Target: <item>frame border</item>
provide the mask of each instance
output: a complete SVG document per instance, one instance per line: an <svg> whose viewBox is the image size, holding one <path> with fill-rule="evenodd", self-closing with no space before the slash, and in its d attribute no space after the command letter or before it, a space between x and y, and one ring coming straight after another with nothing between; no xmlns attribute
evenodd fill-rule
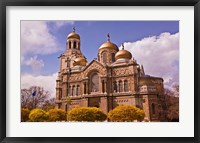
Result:
<svg viewBox="0 0 200 143"><path fill-rule="evenodd" d="M10 143L17 142L24 143L28 142L32 143L35 142L39 143L46 142L52 143L57 142L79 143L94 142L116 142L120 143L125 142L147 142L152 143L156 142L171 143L179 142L192 143L196 143L200 142L199 132L200 124L199 125L200 116L199 112L200 105L197 103L200 103L200 99L197 95L200 93L199 82L200 78L198 73L200 68L198 65L200 60L200 56L198 57L200 53L199 47L200 39L200 35L199 37L200 31L200 0L139 0L112 0L108 1L104 0L94 0L96 1L88 0L83 0L85 1L79 0L0 0L0 21L2 21L0 24L0 142L5 143ZM141 137L90 137L61 137L63 138L55 137L50 138L46 137L6 137L6 7L8 6L194 6L194 52L195 50L194 57L194 74L195 78L194 85L194 121L195 125L194 128L194 137L145 137L147 138Z"/></svg>

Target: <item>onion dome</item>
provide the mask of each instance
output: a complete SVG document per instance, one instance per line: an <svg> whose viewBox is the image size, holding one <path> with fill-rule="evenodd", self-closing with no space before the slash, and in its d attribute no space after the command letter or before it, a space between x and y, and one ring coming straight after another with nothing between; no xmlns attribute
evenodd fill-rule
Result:
<svg viewBox="0 0 200 143"><path fill-rule="evenodd" d="M73 28L73 32L68 35L67 38L68 39L72 38L79 39L80 41L80 36L75 32L75 28Z"/></svg>
<svg viewBox="0 0 200 143"><path fill-rule="evenodd" d="M107 49L105 48L113 50L111 49L113 49L117 51L119 51L119 50L116 44L115 44L111 42L110 41L110 35L108 34L107 33L108 41L102 44L99 48L99 50L102 49Z"/></svg>
<svg viewBox="0 0 200 143"><path fill-rule="evenodd" d="M76 66L77 65L82 66L86 66L87 60L83 57L79 57L75 59L73 65Z"/></svg>
<svg viewBox="0 0 200 143"><path fill-rule="evenodd" d="M124 45L122 43L122 50L118 51L115 55L115 59L117 60L122 58L127 59L131 59L132 58L132 54L128 51L124 49Z"/></svg>

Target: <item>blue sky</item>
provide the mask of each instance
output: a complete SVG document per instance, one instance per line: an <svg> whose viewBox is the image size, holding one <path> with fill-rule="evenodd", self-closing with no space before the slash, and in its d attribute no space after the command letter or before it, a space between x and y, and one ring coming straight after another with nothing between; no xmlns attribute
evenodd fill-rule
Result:
<svg viewBox="0 0 200 143"><path fill-rule="evenodd" d="M54 74L58 72L59 66L59 61L58 56L65 51L66 47L65 45L67 36L72 30L73 27L76 27L76 32L80 35L81 39L81 50L89 62L93 59L97 57L98 48L99 48L101 44L107 41L106 33L110 33L111 41L119 47L121 46L121 43L125 43L125 49L129 50L132 54L135 59L139 59L140 64L146 63L147 69L145 69L151 73L148 74L159 74L156 76L163 76L164 72L160 67L159 71L151 69L152 66L148 66L146 57L148 57L147 51L151 53L152 52L160 55L162 59L165 59L166 61L171 60L167 65L173 68L172 70L178 72L179 66L179 57L178 53L179 49L179 21L21 21L21 75L27 75L35 77L42 76L49 76ZM169 74L165 75L166 80L172 80L172 75L178 73L169 72ZM171 51L173 58L171 58L164 53L163 54L164 50L167 53ZM147 54L144 58L145 53L140 52L143 48ZM150 57L152 61L156 61L156 59ZM148 43L150 47L148 51Z"/></svg>

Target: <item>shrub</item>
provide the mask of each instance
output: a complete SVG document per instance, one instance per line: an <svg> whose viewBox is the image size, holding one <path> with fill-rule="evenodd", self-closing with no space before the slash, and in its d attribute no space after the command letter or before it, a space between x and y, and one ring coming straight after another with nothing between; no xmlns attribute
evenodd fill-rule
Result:
<svg viewBox="0 0 200 143"><path fill-rule="evenodd" d="M29 117L30 121L33 122L44 122L48 121L48 115L44 110L40 109L34 109L30 112Z"/></svg>
<svg viewBox="0 0 200 143"><path fill-rule="evenodd" d="M61 109L51 109L48 111L49 121L53 122L58 121L66 121L66 111Z"/></svg>
<svg viewBox="0 0 200 143"><path fill-rule="evenodd" d="M129 106L125 105L127 106L123 105L119 105L121 106L118 106L112 110L108 113L108 119L109 117L110 121L115 122L133 122L135 120L141 121L143 120L145 115L143 110L140 109L134 106L128 105Z"/></svg>
<svg viewBox="0 0 200 143"><path fill-rule="evenodd" d="M107 115L100 109L96 107L90 107L92 111L95 116L95 121L105 121L107 119Z"/></svg>
<svg viewBox="0 0 200 143"><path fill-rule="evenodd" d="M94 107L78 107L74 108L70 111L68 113L68 120L71 121L85 121L89 122L102 121L106 120L107 116L106 115L101 109Z"/></svg>
<svg viewBox="0 0 200 143"><path fill-rule="evenodd" d="M21 122L25 122L29 120L29 118L30 110L27 108L22 108L21 111Z"/></svg>

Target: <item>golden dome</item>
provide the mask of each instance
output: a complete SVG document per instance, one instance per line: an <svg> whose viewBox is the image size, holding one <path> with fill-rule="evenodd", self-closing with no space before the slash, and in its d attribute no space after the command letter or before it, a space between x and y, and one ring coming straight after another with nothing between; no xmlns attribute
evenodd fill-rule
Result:
<svg viewBox="0 0 200 143"><path fill-rule="evenodd" d="M102 49L106 48L105 49L107 48L108 49L113 49L117 51L119 51L118 47L116 46L118 45L113 44L115 43L110 42L110 35L108 34L107 33L108 41L102 44L99 48L99 50Z"/></svg>
<svg viewBox="0 0 200 143"><path fill-rule="evenodd" d="M76 66L77 65L86 66L87 61L86 60L84 57L79 57L75 59L73 65Z"/></svg>
<svg viewBox="0 0 200 143"><path fill-rule="evenodd" d="M67 38L68 39L72 38L79 39L80 41L80 36L74 31L68 35Z"/></svg>
<svg viewBox="0 0 200 143"><path fill-rule="evenodd" d="M115 49L113 50L119 51L118 47L116 47L118 46L113 43L109 41L107 41L107 42L101 45L99 49L99 50L102 49L106 48L111 49Z"/></svg>
<svg viewBox="0 0 200 143"><path fill-rule="evenodd" d="M115 55L115 59L117 60L121 58L126 58L131 59L132 58L132 54L128 51L123 49L125 48L123 46L122 50L118 51Z"/></svg>

